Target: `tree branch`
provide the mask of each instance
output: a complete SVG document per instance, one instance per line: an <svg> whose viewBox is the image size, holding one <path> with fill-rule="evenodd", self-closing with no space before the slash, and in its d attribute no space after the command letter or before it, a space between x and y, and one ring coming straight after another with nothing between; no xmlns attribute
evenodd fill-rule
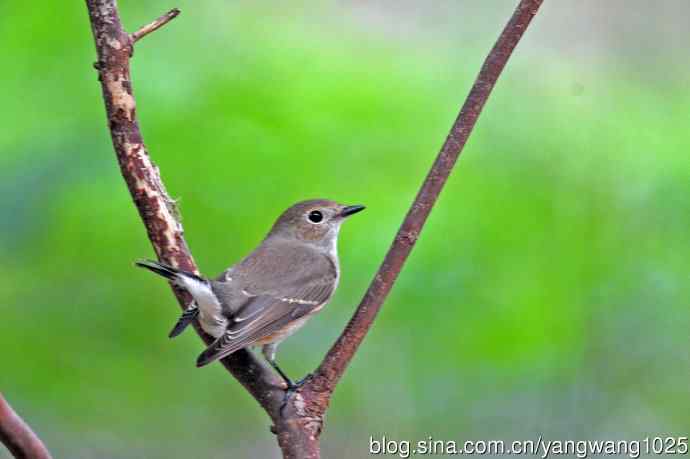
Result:
<svg viewBox="0 0 690 459"><path fill-rule="evenodd" d="M162 27L180 14L180 10L178 8L174 8L169 11L152 22L148 24L143 26L137 31L131 34L132 43L136 43L138 40Z"/></svg>
<svg viewBox="0 0 690 459"><path fill-rule="evenodd" d="M0 440L12 454L16 459L52 459L50 454L40 439L12 408L0 392Z"/></svg>
<svg viewBox="0 0 690 459"><path fill-rule="evenodd" d="M372 283L352 318L311 379L292 396L282 414L280 409L284 393L283 384L266 365L245 349L221 360L223 364L264 408L274 422L272 430L277 435L284 457L292 459L305 458L315 459L320 457L319 440L325 414L335 387L372 324L417 239L434 204L469 136L483 107L507 61L543 0L522 0L486 60L438 156L424 182ZM129 62L135 42L168 22L180 12L175 9L131 35L125 32L120 21L115 0L86 0L98 56L97 64L111 136L122 174L142 219L159 260L192 272L198 271L186 244L174 201L169 197L161 180L159 172L146 151L136 117L135 103L130 76ZM183 310L190 300L188 294L181 290L172 288ZM196 326L196 330L208 345L212 339Z"/></svg>
<svg viewBox="0 0 690 459"><path fill-rule="evenodd" d="M473 85L449 134L410 208L387 253L384 260L357 309L343 332L326 355L310 381L301 389L302 401L311 417L321 418L326 411L332 394L337 384L374 321L414 245L451 171L463 149L494 86L512 53L544 0L522 0L517 7L485 61Z"/></svg>
<svg viewBox="0 0 690 459"><path fill-rule="evenodd" d="M130 74L129 60L132 53L133 39L122 27L115 0L86 0L98 57L97 68L101 85L111 137L121 171L159 260L188 271L199 272L186 243L174 200L170 198L161 179L158 168L151 160L144 144L136 116L136 106ZM283 398L283 383L263 362L244 349L222 360L223 364L267 411L272 417L276 417ZM157 29L174 17L176 9L144 28L140 37ZM185 291L172 287L182 309L192 300ZM197 332L207 345L213 340L195 324Z"/></svg>

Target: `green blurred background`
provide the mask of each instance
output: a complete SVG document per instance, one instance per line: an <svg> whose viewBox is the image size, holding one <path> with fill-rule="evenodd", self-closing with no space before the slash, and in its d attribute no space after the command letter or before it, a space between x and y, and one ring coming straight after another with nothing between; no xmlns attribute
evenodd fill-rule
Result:
<svg viewBox="0 0 690 459"><path fill-rule="evenodd" d="M542 433L546 439L638 439L657 434L687 435L690 424L690 243L689 77L687 1L547 1L514 55L385 307L334 396L322 439L325 458L366 457L369 435L403 439L530 439ZM147 145L172 195L179 199L188 241L203 272L214 275L246 254L261 240L280 211L295 201L315 196L368 205L367 211L350 220L341 233L340 252L343 275L339 290L328 308L281 348L281 363L291 375L301 376L315 367L357 305L446 134L475 75L517 1L412 1L268 2L120 1L123 21L130 31L176 5L183 16L138 44L132 61L137 110ZM4 2L0 25L3 101L0 113L0 198L1 390L42 436L58 458L279 457L266 415L219 365L197 370L193 362L203 346L192 332L172 342L166 336L179 311L166 283L132 266L133 260L153 254L115 162L93 64L95 53L84 3L40 1Z"/></svg>

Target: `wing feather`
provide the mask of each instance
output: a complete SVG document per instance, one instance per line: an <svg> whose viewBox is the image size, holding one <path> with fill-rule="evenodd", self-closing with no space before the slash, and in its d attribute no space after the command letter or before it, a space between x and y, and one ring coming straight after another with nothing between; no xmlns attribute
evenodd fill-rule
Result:
<svg viewBox="0 0 690 459"><path fill-rule="evenodd" d="M197 366L203 366L213 361L231 354L240 349L250 346L287 326L293 321L303 317L328 301L335 287L333 282L310 283L279 296L274 291L271 295L259 294L253 296L235 313L225 333L209 346L199 357L197 361ZM252 295L251 291L246 293Z"/></svg>

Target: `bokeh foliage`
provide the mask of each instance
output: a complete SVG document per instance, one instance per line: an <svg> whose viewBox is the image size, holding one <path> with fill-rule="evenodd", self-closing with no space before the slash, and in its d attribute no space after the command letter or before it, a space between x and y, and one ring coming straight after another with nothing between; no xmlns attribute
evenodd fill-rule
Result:
<svg viewBox="0 0 690 459"><path fill-rule="evenodd" d="M324 436L325 457L364 457L369 434L411 439L511 439L542 435L553 438L634 438L663 433L687 434L690 417L688 334L690 327L690 181L687 60L676 59L680 48L661 43L635 55L611 51L595 40L583 52L553 38L563 16L548 3L509 65L375 327L335 395ZM172 195L179 198L188 240L202 271L214 275L256 246L282 208L302 198L325 197L369 207L342 229L340 249L343 276L338 293L326 311L282 346L279 358L293 376L314 368L357 304L436 153L484 55L510 11L513 2L473 2L463 10L441 2L464 28L452 27L456 21L411 2L407 13L372 12L357 3L281 4L181 1L182 17L138 44L133 63L135 94L145 140ZM264 413L220 367L193 368L201 343L191 332L172 342L165 337L178 311L166 284L132 267L132 260L153 255L115 163L92 62L96 58L83 3L38 1L31 7L11 1L0 18L4 98L0 118L0 292L2 296L0 389L35 426L58 457L246 457L277 457ZM123 22L133 29L175 4L122 1Z"/></svg>

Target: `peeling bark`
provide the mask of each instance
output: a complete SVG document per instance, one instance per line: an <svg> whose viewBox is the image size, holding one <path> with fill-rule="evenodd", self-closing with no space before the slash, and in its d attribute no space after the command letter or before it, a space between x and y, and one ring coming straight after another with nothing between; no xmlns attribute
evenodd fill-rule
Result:
<svg viewBox="0 0 690 459"><path fill-rule="evenodd" d="M96 65L101 83L109 130L121 172L145 226L150 240L159 260L185 270L199 273L185 240L183 228L178 218L174 200L170 198L161 179L158 167L152 162L144 143L136 116L136 103L134 97L129 64L133 49L133 39L122 27L118 14L116 2L112 0L88 0L87 2L98 58ZM283 397L282 383L264 363L247 351L242 351L222 360L223 364L269 412L275 412L280 405ZM191 299L185 291L173 288L181 308L185 309ZM204 341L208 344L213 339L195 327ZM156 30L163 24L154 27L149 25L144 28Z"/></svg>

